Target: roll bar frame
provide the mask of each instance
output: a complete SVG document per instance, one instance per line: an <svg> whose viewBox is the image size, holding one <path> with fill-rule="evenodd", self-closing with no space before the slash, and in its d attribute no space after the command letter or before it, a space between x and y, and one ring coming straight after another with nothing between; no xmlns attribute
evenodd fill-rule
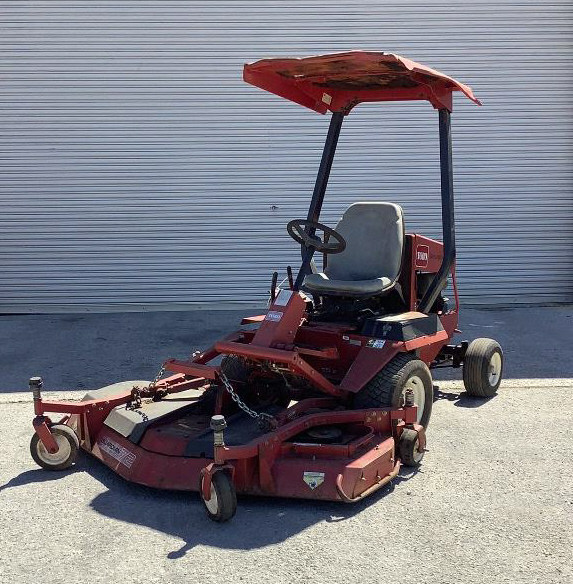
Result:
<svg viewBox="0 0 573 584"><path fill-rule="evenodd" d="M451 131L451 112L446 108L438 109L439 131L442 224L444 252L441 266L418 305L418 310L426 314L435 302L444 286L454 265L456 256L453 175L453 165ZM308 220L318 222L319 220L326 191L342 125L345 115L340 112L334 112L331 118L311 201L307 215ZM294 290L299 290L302 285L305 276L310 273L314 248L307 248L302 250L302 262L294 284ZM311 235L315 233L310 228Z"/></svg>

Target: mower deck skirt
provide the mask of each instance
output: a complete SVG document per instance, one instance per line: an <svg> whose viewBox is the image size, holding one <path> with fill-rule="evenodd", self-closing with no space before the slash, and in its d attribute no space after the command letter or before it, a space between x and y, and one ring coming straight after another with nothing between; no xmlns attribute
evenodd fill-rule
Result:
<svg viewBox="0 0 573 584"><path fill-rule="evenodd" d="M354 449L350 446L308 444L293 442L270 444L265 438L274 442L272 431L249 444L236 447L238 459L229 458L227 462L232 468L235 487L238 493L351 502L367 491L371 491L385 483L397 473L398 465L395 460L394 450L395 442L391 436L369 433L359 438ZM213 459L204 457L172 456L150 451L135 444L111 428L103 426L92 449L91 453L128 481L156 488L191 491L198 491L201 470L213 463ZM232 457L233 447L227 447L228 456Z"/></svg>

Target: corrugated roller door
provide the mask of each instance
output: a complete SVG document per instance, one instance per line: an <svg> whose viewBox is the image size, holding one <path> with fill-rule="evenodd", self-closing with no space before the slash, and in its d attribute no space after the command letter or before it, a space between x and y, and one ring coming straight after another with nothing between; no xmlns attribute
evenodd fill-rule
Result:
<svg viewBox="0 0 573 584"><path fill-rule="evenodd" d="M272 271L298 261L298 249L285 233L287 220L305 216L329 120L242 83L242 63L268 56L298 56L359 48L397 52L441 70L472 85L485 106L480 109L457 95L453 120L460 290L468 303L560 302L573 299L572 231L573 227L572 5L568 0L477 0L471 3L419 1L333 3L329 1L57 1L0 3L1 252L0 311L48 311L92 308L171 307L187 305L263 301ZM404 205L408 230L440 236L437 113L423 104L361 106L345 122L324 209L324 222L334 222L348 204L357 200L390 200Z"/></svg>

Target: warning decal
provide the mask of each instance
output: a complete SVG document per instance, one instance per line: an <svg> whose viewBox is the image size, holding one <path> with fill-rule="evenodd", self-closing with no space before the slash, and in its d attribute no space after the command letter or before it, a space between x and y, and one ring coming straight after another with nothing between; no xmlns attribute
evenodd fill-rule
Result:
<svg viewBox="0 0 573 584"><path fill-rule="evenodd" d="M303 474L303 479L305 483L309 486L311 490L313 490L320 486L324 481L325 473L321 472L317 472L305 471Z"/></svg>

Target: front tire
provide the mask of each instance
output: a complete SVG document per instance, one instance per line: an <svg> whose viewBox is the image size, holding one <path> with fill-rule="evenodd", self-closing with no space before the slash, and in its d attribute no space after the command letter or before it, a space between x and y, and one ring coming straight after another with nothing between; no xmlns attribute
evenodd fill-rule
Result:
<svg viewBox="0 0 573 584"><path fill-rule="evenodd" d="M398 451L402 464L405 466L416 468L421 464L425 451L419 451L419 440L418 433L412 429L407 428L402 431L398 446Z"/></svg>
<svg viewBox="0 0 573 584"><path fill-rule="evenodd" d="M58 445L58 453L50 454L36 433L32 437L30 443L30 452L33 459L38 465L46 470L57 471L66 469L72 466L77 457L79 446L79 441L75 432L69 426L62 424L51 426L50 430Z"/></svg>
<svg viewBox="0 0 573 584"><path fill-rule="evenodd" d="M471 342L466 351L463 362L463 380L465 389L469 395L477 397L492 397L496 394L502 379L503 369L503 353L500 345L495 340L487 338L478 338Z"/></svg>
<svg viewBox="0 0 573 584"><path fill-rule="evenodd" d="M402 407L404 403L404 394L407 389L413 389L415 401L418 406L418 417L417 422L426 429L431 415L433 400L433 384L431 374L426 364L411 354L399 353L369 382L354 396L354 407L361 409L387 407Z"/></svg>
<svg viewBox="0 0 573 584"><path fill-rule="evenodd" d="M212 520L218 522L224 522L230 520L235 514L237 506L236 492L233 484L228 474L222 471L218 471L213 474L211 481L210 499L207 502L203 497L203 477L200 483L200 495L205 507L208 517Z"/></svg>

